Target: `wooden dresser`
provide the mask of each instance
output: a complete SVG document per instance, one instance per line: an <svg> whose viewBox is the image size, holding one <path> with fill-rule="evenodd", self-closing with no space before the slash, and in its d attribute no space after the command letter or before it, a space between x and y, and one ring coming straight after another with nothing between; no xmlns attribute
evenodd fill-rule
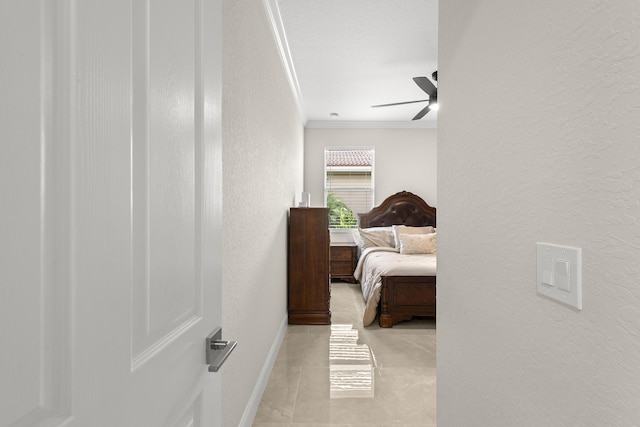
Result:
<svg viewBox="0 0 640 427"><path fill-rule="evenodd" d="M329 248L328 208L291 208L289 218L288 243L288 324L331 324L330 299Z"/></svg>
<svg viewBox="0 0 640 427"><path fill-rule="evenodd" d="M357 246L352 243L332 243L330 247L330 275L331 279L339 279L347 281L351 283L357 283L353 276L357 261Z"/></svg>

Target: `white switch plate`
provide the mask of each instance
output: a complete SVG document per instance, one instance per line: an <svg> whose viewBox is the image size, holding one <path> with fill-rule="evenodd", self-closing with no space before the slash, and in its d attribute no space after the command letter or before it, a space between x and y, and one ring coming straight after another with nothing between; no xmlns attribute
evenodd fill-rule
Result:
<svg viewBox="0 0 640 427"><path fill-rule="evenodd" d="M578 309L582 310L582 252L581 248L571 247L545 243L537 243L537 293Z"/></svg>

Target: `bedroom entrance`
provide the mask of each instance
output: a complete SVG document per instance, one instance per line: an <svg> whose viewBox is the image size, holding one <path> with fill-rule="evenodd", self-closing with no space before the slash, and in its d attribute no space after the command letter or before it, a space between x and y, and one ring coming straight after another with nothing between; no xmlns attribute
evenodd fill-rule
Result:
<svg viewBox="0 0 640 427"><path fill-rule="evenodd" d="M330 269L317 272L318 280L304 280L307 296L321 303L322 313L326 312L326 293L312 294L310 288L325 289L330 278L330 315L325 323L310 316L301 321L289 306L289 324L253 424L257 427L278 423L357 424L403 424L436 426L436 375L435 264L436 210L419 197L407 191L401 191L386 198L382 203L365 214L360 214L355 243L317 243L315 256L324 261L326 247L329 251ZM319 235L326 236L327 209L316 209L316 214L325 220ZM407 243L415 240L423 241L424 245L409 251ZM289 291L299 281L290 276Z"/></svg>

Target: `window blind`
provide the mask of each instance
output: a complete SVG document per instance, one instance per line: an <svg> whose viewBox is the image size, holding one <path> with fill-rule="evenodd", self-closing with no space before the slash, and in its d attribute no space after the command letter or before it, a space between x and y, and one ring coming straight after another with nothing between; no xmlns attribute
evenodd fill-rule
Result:
<svg viewBox="0 0 640 427"><path fill-rule="evenodd" d="M354 228L358 226L357 222L358 214L367 212L373 207L374 201L373 174L374 176L373 162L374 152L372 148L360 149L328 148L325 151L325 196L326 206L330 208L329 221L331 228Z"/></svg>

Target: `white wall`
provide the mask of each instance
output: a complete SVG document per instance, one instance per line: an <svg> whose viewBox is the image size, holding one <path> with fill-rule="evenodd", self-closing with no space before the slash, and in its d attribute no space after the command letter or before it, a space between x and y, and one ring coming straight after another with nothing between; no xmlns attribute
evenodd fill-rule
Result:
<svg viewBox="0 0 640 427"><path fill-rule="evenodd" d="M223 214L224 218L223 245L223 338L238 340L238 346L221 371L224 392L223 405L224 426L238 426L260 376L265 361L286 315L287 217L288 208L294 204L294 197L302 191L303 143L303 125L282 66L261 0L224 0L223 172L224 176Z"/></svg>
<svg viewBox="0 0 640 427"><path fill-rule="evenodd" d="M640 8L637 1L554 0L530 1L451 0L440 3L438 170L438 426L640 426L640 261L640 26ZM583 311L576 311L535 294L536 262L535 242L539 241L583 247Z"/></svg>
<svg viewBox="0 0 640 427"><path fill-rule="evenodd" d="M436 167L437 151L436 129L423 128L401 129L384 129L364 128L358 129L340 128L336 129L320 128L306 128L304 133L305 137L304 168L304 190L311 193L311 206L324 206L324 147L341 146L371 146L375 148L375 204L377 205L389 196L403 190L412 192L420 196L431 206L437 207L437 171Z"/></svg>

